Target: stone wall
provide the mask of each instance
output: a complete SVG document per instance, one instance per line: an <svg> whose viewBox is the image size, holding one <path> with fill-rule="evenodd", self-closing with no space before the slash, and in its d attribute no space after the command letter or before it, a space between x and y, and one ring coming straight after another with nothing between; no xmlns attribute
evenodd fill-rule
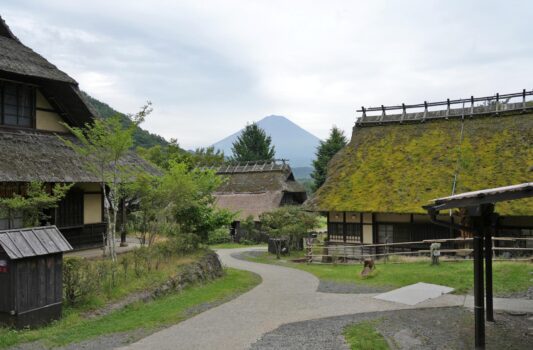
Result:
<svg viewBox="0 0 533 350"><path fill-rule="evenodd" d="M183 269L160 286L153 292L153 296L156 297L172 292L178 292L190 285L197 283L201 283L213 280L223 275L223 268L217 254L215 252L209 251L201 258L195 262L185 266Z"/></svg>

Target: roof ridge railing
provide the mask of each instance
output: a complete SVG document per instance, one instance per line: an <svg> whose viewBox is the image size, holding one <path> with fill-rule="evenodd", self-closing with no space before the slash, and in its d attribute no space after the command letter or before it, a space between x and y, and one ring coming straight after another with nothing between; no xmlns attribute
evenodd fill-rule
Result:
<svg viewBox="0 0 533 350"><path fill-rule="evenodd" d="M230 162L220 165L205 165L196 167L205 170L207 169L214 170L218 173L230 173L253 172L271 171L284 170L289 167L289 159L274 159L272 160L260 160L256 161L234 162Z"/></svg>
<svg viewBox="0 0 533 350"><path fill-rule="evenodd" d="M356 125L371 124L398 123L418 121L423 122L429 119L444 119L469 116L493 114L499 114L500 112L519 111L526 111L533 108L533 105L528 106L527 96L533 96L533 90L529 91L523 88L522 92L506 94L501 94L497 93L491 96L477 97L472 96L467 99L457 99L453 100L447 99L443 101L417 104L407 105L403 102L401 105L391 106L370 107L366 108L363 105L357 112L363 115L356 120ZM516 103L508 103L512 98L521 98L521 101ZM406 112L410 109L422 109L422 111L410 113ZM445 109L431 110L428 108L445 106ZM452 108L452 105L462 104L462 108ZM388 114L387 111L402 111L395 114ZM381 112L376 115L369 115L368 112Z"/></svg>

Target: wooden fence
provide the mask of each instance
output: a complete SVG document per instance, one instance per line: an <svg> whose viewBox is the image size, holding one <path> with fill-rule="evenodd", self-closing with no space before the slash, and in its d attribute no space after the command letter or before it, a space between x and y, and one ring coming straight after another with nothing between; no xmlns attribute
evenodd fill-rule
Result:
<svg viewBox="0 0 533 350"><path fill-rule="evenodd" d="M356 126L366 126L395 123L422 122L433 119L463 118L485 115L497 115L510 112L524 112L533 111L533 90L527 92L525 88L522 92L507 94L496 94L491 96L477 97L472 96L467 99L458 99L452 100L448 99L444 101L409 105L403 104L394 106L364 107L356 111L363 114L357 119ZM459 104L460 108L453 108Z"/></svg>
<svg viewBox="0 0 533 350"><path fill-rule="evenodd" d="M382 259L386 262L390 256L429 256L431 252L429 247L433 243L461 243L466 244L474 240L471 238L455 238L451 239L435 239L412 242L405 242L374 244L350 245L326 245L317 242L313 239L306 239L305 243L306 259L307 263L359 263L366 259ZM513 242L526 241L533 242L533 238L499 237L493 237L493 253L506 251L511 252L524 252L529 256L524 259L529 260L533 259L533 248L525 247L495 247L494 242L499 241ZM443 254L455 257L467 258L474 250L470 248L459 248L455 249L442 249L439 251ZM390 252L388 249L404 245L412 245L414 244L426 244L428 249L422 249L410 251L396 252Z"/></svg>

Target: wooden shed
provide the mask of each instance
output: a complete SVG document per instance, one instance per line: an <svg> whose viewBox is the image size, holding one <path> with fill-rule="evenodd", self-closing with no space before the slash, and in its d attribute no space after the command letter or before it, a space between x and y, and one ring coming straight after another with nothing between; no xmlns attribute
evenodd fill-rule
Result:
<svg viewBox="0 0 533 350"><path fill-rule="evenodd" d="M62 310L62 256L64 252L72 250L71 246L56 226L39 227L0 231L0 324L12 326L17 328L38 326L60 318Z"/></svg>

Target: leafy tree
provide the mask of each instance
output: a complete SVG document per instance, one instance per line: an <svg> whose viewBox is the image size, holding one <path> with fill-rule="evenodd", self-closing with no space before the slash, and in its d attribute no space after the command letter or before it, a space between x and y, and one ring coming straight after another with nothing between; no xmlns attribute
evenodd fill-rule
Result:
<svg viewBox="0 0 533 350"><path fill-rule="evenodd" d="M255 221L253 216L249 215L245 220L241 221L240 226L240 234L237 238L239 239L239 243L260 243L262 236L261 224Z"/></svg>
<svg viewBox="0 0 533 350"><path fill-rule="evenodd" d="M142 157L163 169L168 170L171 163L186 163L189 169L192 169L198 166L203 166L222 165L225 160L224 154L221 150L216 150L213 146L205 148L198 148L193 152L189 152L182 149L174 138L168 145L164 146L157 145L150 148L146 148L138 147L137 150Z"/></svg>
<svg viewBox="0 0 533 350"><path fill-rule="evenodd" d="M138 237L141 244L151 246L154 241L157 234L166 231L172 223L169 217L170 197L166 192L161 177L155 176L145 173L141 173L136 177L134 181L127 184L127 195L132 199L131 203L133 208L129 216L129 225L138 233Z"/></svg>
<svg viewBox="0 0 533 350"><path fill-rule="evenodd" d="M300 207L292 206L284 206L270 212L264 213L259 217L263 228L271 238L286 239L291 248L296 247L298 241L305 236L311 230L317 228L319 224L318 217L316 214L304 211ZM281 248L281 240L276 240L276 254L278 259L280 258Z"/></svg>
<svg viewBox="0 0 533 350"><path fill-rule="evenodd" d="M176 139L172 139L168 145L156 145L149 148L137 147L137 151L142 157L163 169L168 170L170 166L171 162L175 162L179 163L187 160L189 156L187 151L183 150L179 145Z"/></svg>
<svg viewBox="0 0 533 350"><path fill-rule="evenodd" d="M192 233L197 235L205 242L207 242L209 233L220 227L227 226L234 220L234 214L226 210L219 210L214 205L214 198L212 194L225 180L221 177L216 175L214 171L208 170L201 170L197 168L190 170L187 163L171 163L170 168L163 177L162 182L164 188L171 203L171 211L174 219L177 225L177 233Z"/></svg>
<svg viewBox="0 0 533 350"><path fill-rule="evenodd" d="M121 120L121 124L126 128L130 126L132 122L130 117L128 115L118 112L107 104L96 99L82 91L82 93L85 98L95 110L98 116L104 119L118 116ZM134 146L138 146L148 148L158 145L164 146L169 143L164 138L159 135L151 133L137 126L133 133L133 142Z"/></svg>
<svg viewBox="0 0 533 350"><path fill-rule="evenodd" d="M47 187L47 185L41 182L31 182L27 184L26 190L24 195L14 193L11 197L0 198L0 212L4 212L0 216L8 217L10 221L10 226L14 227L15 213L22 214L23 222L24 227L40 226L41 222L49 219L49 216L45 214L45 210L56 207L58 202L63 198L73 185L63 185L57 184L52 187Z"/></svg>
<svg viewBox="0 0 533 350"><path fill-rule="evenodd" d="M320 142L316 152L316 158L313 162L314 171L312 172L311 176L314 180L314 190L317 190L325 182L327 173L327 167L328 163L339 150L346 146L347 140L343 131L334 126L331 130L328 139Z"/></svg>
<svg viewBox="0 0 533 350"><path fill-rule="evenodd" d="M223 151L217 149L215 150L214 146L203 148L197 148L194 153L190 153L190 162L193 167L199 166L215 166L224 164L225 158Z"/></svg>
<svg viewBox="0 0 533 350"><path fill-rule="evenodd" d="M64 124L79 142L73 142L68 139L60 138L79 155L89 160L86 164L87 170L98 178L103 192L107 222L107 247L112 261L116 263L116 248L115 244L117 220L119 205L125 194L125 184L134 178L138 169L124 161L133 146L133 134L137 128L152 111L151 103L147 102L136 115L130 116L131 122L130 126L124 127L119 115L106 119L95 119L92 124L86 124L84 128L73 127Z"/></svg>
<svg viewBox="0 0 533 350"><path fill-rule="evenodd" d="M266 135L265 131L259 127L255 122L251 124L247 125L241 134L233 144L232 147L233 156L232 160L239 162L266 160L273 160L275 156L275 147L271 143L271 137Z"/></svg>

